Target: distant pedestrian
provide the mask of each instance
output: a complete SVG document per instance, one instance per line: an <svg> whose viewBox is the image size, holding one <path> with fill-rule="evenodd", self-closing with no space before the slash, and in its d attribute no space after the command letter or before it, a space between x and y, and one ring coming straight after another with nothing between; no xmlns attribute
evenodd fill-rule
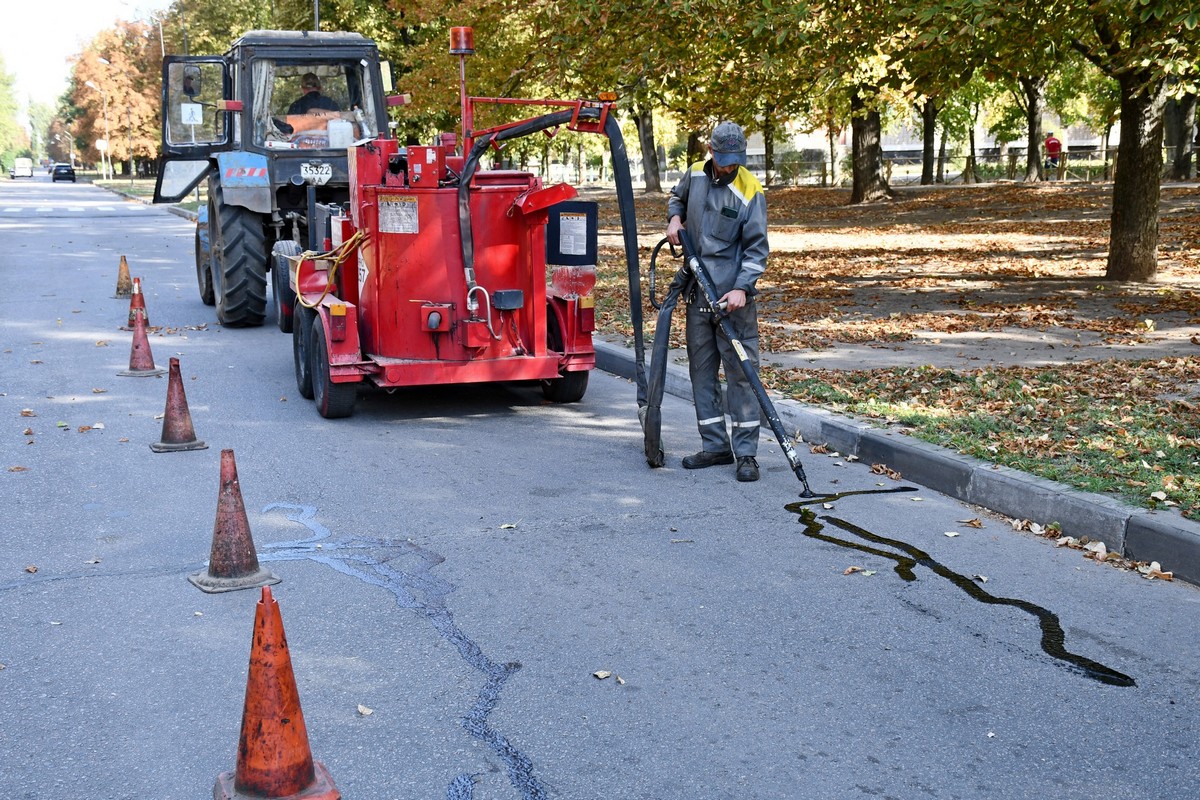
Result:
<svg viewBox="0 0 1200 800"><path fill-rule="evenodd" d="M756 460L761 414L757 399L730 342L719 331L719 314L727 314L751 363L758 368L758 322L755 302L756 282L764 272L768 255L766 198L760 183L746 167L746 137L741 127L733 122L720 122L713 131L709 143L710 160L694 164L673 189L669 197L667 239L679 245L679 231L685 227L709 273L724 309L713 309L694 281L687 293L686 342L698 427L702 440L702 451L683 458L683 468L696 469L737 462L736 477L739 481L758 481L760 472ZM718 376L724 362L728 402L723 404ZM732 423L732 442L726 427L726 406Z"/></svg>
<svg viewBox="0 0 1200 800"><path fill-rule="evenodd" d="M1053 131L1050 131L1045 141L1046 159L1046 168L1052 168L1057 169L1059 165L1062 148L1062 143L1055 135Z"/></svg>

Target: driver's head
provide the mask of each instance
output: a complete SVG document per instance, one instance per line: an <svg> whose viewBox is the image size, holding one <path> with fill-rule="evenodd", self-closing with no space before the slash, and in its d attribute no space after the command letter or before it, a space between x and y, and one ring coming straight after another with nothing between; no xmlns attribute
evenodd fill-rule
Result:
<svg viewBox="0 0 1200 800"><path fill-rule="evenodd" d="M301 88L304 93L315 91L319 92L321 88L320 78L314 72L308 72L303 75L301 79Z"/></svg>

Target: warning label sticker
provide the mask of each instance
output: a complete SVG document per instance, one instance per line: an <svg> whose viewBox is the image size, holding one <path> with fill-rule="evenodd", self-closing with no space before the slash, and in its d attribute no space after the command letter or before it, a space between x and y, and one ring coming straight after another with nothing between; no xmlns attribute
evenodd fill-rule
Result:
<svg viewBox="0 0 1200 800"><path fill-rule="evenodd" d="M583 256L587 254L587 214L563 213L559 219L559 251L565 255Z"/></svg>
<svg viewBox="0 0 1200 800"><path fill-rule="evenodd" d="M386 233L415 234L419 232L418 211L418 198L414 196L400 196L380 195L379 200L379 230Z"/></svg>

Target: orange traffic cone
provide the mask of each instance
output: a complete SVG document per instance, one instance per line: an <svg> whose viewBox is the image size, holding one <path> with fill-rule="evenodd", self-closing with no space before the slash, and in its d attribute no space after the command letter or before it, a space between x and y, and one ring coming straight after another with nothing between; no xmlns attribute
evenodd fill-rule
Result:
<svg viewBox="0 0 1200 800"><path fill-rule="evenodd" d="M235 771L220 774L214 787L213 800L233 800L237 798L291 798L307 800L337 800L341 797L326 767L312 757L278 604L273 598L269 587L263 587L261 599L257 605L237 761Z"/></svg>
<svg viewBox="0 0 1200 800"><path fill-rule="evenodd" d="M163 375L164 371L155 367L153 358L148 339L146 322L143 314L139 311L133 324L134 333L132 343L128 370L119 372L118 376L146 377Z"/></svg>
<svg viewBox="0 0 1200 800"><path fill-rule="evenodd" d="M120 259L117 283L114 297L119 299L126 298L131 296L132 287L127 259L125 255L121 255Z"/></svg>
<svg viewBox="0 0 1200 800"><path fill-rule="evenodd" d="M128 317L128 325L131 329L135 324L135 317L139 310L146 321L146 325L149 326L148 313L146 309L144 297L141 287L140 278L133 278Z"/></svg>
<svg viewBox="0 0 1200 800"><path fill-rule="evenodd" d="M169 363L169 378L161 441L149 446L155 452L174 452L207 449L207 445L196 437L189 411L180 373L179 358L171 357Z"/></svg>
<svg viewBox="0 0 1200 800"><path fill-rule="evenodd" d="M248 520L242 498L233 449L223 449L221 455L219 496L208 569L188 576L188 580L203 591L213 593L237 590L278 583L282 580L259 564L250 532Z"/></svg>

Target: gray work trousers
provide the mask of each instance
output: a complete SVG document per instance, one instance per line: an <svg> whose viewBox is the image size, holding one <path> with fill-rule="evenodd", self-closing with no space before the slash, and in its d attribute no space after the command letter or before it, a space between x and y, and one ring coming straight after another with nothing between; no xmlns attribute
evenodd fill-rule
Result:
<svg viewBox="0 0 1200 800"><path fill-rule="evenodd" d="M723 363L727 387L726 398L732 429L732 451L736 457L756 456L760 429L760 408L750 383L744 374L740 359L727 338L719 329L718 319L703 300L687 304L686 321L686 343L698 428L702 441L702 450L710 452L729 452L731 447L726 425L726 404L722 402L719 369ZM745 353L757 371L759 365L757 312L754 300L748 297L747 305L729 315Z"/></svg>

